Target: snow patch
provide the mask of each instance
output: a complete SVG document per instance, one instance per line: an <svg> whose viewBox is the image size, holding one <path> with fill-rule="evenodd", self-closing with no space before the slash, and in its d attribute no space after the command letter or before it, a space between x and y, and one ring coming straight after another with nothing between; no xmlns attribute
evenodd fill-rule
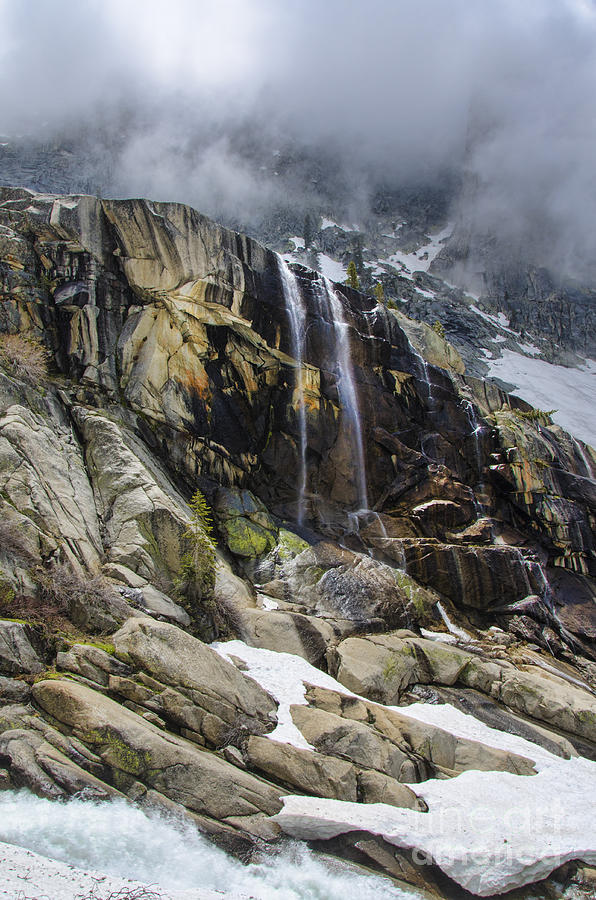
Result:
<svg viewBox="0 0 596 900"><path fill-rule="evenodd" d="M277 601L270 597L266 595L260 595L261 608L268 611L273 611L279 609L279 605Z"/></svg>
<svg viewBox="0 0 596 900"><path fill-rule="evenodd" d="M596 446L596 362L589 360L580 368L568 368L549 363L543 360L528 357L510 350L504 349L501 358L490 360L489 375L515 385L515 393L538 409L546 410L557 409L552 418L556 423L585 442Z"/></svg>
<svg viewBox="0 0 596 900"><path fill-rule="evenodd" d="M471 304L469 308L482 318L493 326L501 329L516 337L520 335L509 327L509 321L503 313L499 313L496 315L490 314L482 310L475 304ZM475 299L479 299L476 296Z"/></svg>
<svg viewBox="0 0 596 900"><path fill-rule="evenodd" d="M522 343L518 342L518 347L526 354L532 356L536 356L541 353L541 349L533 344L526 343Z"/></svg>
<svg viewBox="0 0 596 900"><path fill-rule="evenodd" d="M344 282L347 275L347 269L339 262L324 254L320 253L318 256L318 267L323 276L334 282Z"/></svg>
<svg viewBox="0 0 596 900"><path fill-rule="evenodd" d="M266 737L281 743L286 743L301 749L314 750L293 722L290 710L291 705L306 705L305 692L305 682L334 690L340 689L342 693L349 693L332 678L309 664L306 660L292 654L251 647L239 640L224 642L218 642L211 645L222 657L228 659L232 656L242 659L247 666L247 674L251 677L275 698L278 704L277 716L279 725Z"/></svg>
<svg viewBox="0 0 596 900"><path fill-rule="evenodd" d="M480 896L491 896L539 880L570 859L582 859L589 865L596 863L596 820L593 814L593 797L596 790L596 764L581 757L547 766L535 776L521 776L504 773L468 771L453 779L428 781L416 785L416 791L430 806L426 814L379 804L363 804L290 795L284 798L284 809L275 817L286 833L305 839L320 837L327 839L351 830L363 829L382 836L388 842L411 851L415 862L422 864L434 860L445 873L464 888Z"/></svg>
<svg viewBox="0 0 596 900"><path fill-rule="evenodd" d="M518 736L492 728L469 714L465 713L448 703L439 704L415 703L405 707L387 707L403 715L410 717L424 723L434 725L460 738L479 742L486 746L523 756L532 759L537 770L553 765L560 759L538 745ZM418 793L418 784L415 789Z"/></svg>

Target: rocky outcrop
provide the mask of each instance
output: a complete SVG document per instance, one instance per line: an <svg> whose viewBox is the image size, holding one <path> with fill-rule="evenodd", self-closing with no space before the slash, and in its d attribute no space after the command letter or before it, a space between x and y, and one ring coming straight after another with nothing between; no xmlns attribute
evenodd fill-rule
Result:
<svg viewBox="0 0 596 900"><path fill-rule="evenodd" d="M0 669L8 675L29 674L36 674L44 670L44 666L32 643L31 628L24 623L0 620Z"/></svg>
<svg viewBox="0 0 596 900"><path fill-rule="evenodd" d="M34 699L41 709L66 728L68 732L92 750L109 770L117 786L129 788L138 780L194 811L223 821L249 817L262 813L270 815L281 807L275 791L228 763L173 735L166 733L141 717L84 685L54 680L37 682L33 690Z"/></svg>
<svg viewBox="0 0 596 900"><path fill-rule="evenodd" d="M94 494L96 507L103 526L103 543L109 563L125 567L148 581L153 581L161 573L175 574L180 570L181 536L189 521L185 503L159 471L154 475L140 460L144 452L137 447L136 453L127 447L122 430L113 422L96 412L74 407L72 414L84 442L86 467ZM169 489L167 495L159 481Z"/></svg>
<svg viewBox="0 0 596 900"><path fill-rule="evenodd" d="M234 666L224 661L208 646L174 626L147 619L131 619L113 637L114 646L119 656L128 662L134 671L141 671L150 677L140 689L134 682L111 680L111 687L134 700L153 698L152 708L202 736L212 744L222 745L228 732L242 728L260 733L271 730L275 723L276 702L252 680L243 676Z"/></svg>
<svg viewBox="0 0 596 900"><path fill-rule="evenodd" d="M91 487L82 462L80 448L71 424L58 403L48 404L43 411L37 413L26 407L10 402L11 398L9 394L3 398L8 405L2 404L0 423L0 490L10 505L33 522L46 537L46 547L62 543L64 551L75 561L93 572L99 569L102 546L99 530L99 523Z"/></svg>
<svg viewBox="0 0 596 900"><path fill-rule="evenodd" d="M534 774L533 762L516 754L507 753L452 734L438 727L407 717L407 706L402 716L396 708L390 709L320 688L311 688L307 694L308 701L317 711L296 707L293 713L296 721L304 724L315 743L324 742L326 747L333 746L332 752L342 753L355 758L360 754L368 768L383 772L398 781L420 782L437 773L449 776L470 770L485 771L506 771L522 775ZM398 774L386 770L396 764L400 767ZM395 756L396 751L402 755L401 759ZM344 739L349 734L349 745Z"/></svg>
<svg viewBox="0 0 596 900"><path fill-rule="evenodd" d="M511 662L486 659L476 653L438 642L426 640L403 631L391 635L370 636L366 638L349 637L337 646L333 663L337 679L352 691L385 703L395 703L414 684L462 685L483 692L531 719L562 729L570 735L596 743L596 698L589 690L577 687L555 674L534 666L515 667Z"/></svg>
<svg viewBox="0 0 596 900"><path fill-rule="evenodd" d="M205 831L273 839L279 831L270 821L288 792L424 818L437 783L467 784L479 774L533 781L543 751L553 764L596 753L594 566L592 453L524 403L463 373L461 361L437 331L412 324L362 294L294 266L296 296L286 296L278 258L264 247L176 204L56 197L6 190L0 193L0 332L41 340L52 352L52 367L38 387L0 354L0 609L0 765L3 782L59 799L80 791L188 810ZM416 698L470 712L474 720L444 728L397 707ZM364 854L395 877L398 863L381 839L359 834ZM303 306L302 370L297 374L290 302ZM216 548L207 543L208 576L201 583L191 534L208 542L211 514ZM197 638L238 636L236 656ZM199 487L205 496L203 520L187 502ZM507 739L479 730L478 719L497 726Z"/></svg>

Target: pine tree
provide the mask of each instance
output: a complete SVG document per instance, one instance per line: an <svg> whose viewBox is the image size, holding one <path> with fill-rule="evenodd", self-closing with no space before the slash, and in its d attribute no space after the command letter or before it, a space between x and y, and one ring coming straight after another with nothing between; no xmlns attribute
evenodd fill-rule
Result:
<svg viewBox="0 0 596 900"><path fill-rule="evenodd" d="M303 237L304 239L305 249L309 249L312 243L313 237L313 226L311 216L307 213L304 220Z"/></svg>
<svg viewBox="0 0 596 900"><path fill-rule="evenodd" d="M358 290L360 287L360 283L359 279L358 274L354 260L350 260L347 270L347 276L346 283L352 288Z"/></svg>
<svg viewBox="0 0 596 900"><path fill-rule="evenodd" d="M353 255L356 270L359 275L362 273L364 265L363 256L363 241L361 236L357 236L354 248L354 257Z"/></svg>
<svg viewBox="0 0 596 900"><path fill-rule="evenodd" d="M210 509L201 491L197 490L189 501L189 506L192 512L191 518L183 537L187 548L181 559L181 573L179 581L179 586L183 592L192 596L193 600L209 597L213 590L215 582L215 545L212 537L213 527Z"/></svg>
<svg viewBox="0 0 596 900"><path fill-rule="evenodd" d="M374 288L374 294L379 305L384 303L384 288L382 282L377 282Z"/></svg>

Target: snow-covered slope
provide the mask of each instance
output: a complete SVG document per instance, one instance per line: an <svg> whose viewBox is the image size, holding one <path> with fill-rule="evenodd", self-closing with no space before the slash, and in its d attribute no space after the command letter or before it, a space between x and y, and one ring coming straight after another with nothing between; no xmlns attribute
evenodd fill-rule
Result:
<svg viewBox="0 0 596 900"><path fill-rule="evenodd" d="M501 354L489 361L489 374L515 386L515 393L535 407L544 410L557 410L552 416L553 421L591 446L596 446L596 362L588 359L580 368L559 366L549 362L504 349Z"/></svg>

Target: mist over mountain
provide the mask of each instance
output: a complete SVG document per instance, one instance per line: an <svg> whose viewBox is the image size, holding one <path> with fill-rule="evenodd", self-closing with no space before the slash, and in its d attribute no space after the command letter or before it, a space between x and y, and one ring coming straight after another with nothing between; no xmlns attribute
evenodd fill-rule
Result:
<svg viewBox="0 0 596 900"><path fill-rule="evenodd" d="M324 211L327 204L354 221L364 220L379 192L435 188L473 233L488 233L527 247L534 261L581 275L595 254L591 223L596 212L593 164L596 130L592 108L596 76L594 3L583 0L535 0L523 4L429 0L361 3L275 3L270 0L208 2L82 3L28 1L0 6L3 48L0 58L3 141L56 146L82 160L89 188L112 196L139 195L187 202L220 220L257 231L280 209Z"/></svg>

